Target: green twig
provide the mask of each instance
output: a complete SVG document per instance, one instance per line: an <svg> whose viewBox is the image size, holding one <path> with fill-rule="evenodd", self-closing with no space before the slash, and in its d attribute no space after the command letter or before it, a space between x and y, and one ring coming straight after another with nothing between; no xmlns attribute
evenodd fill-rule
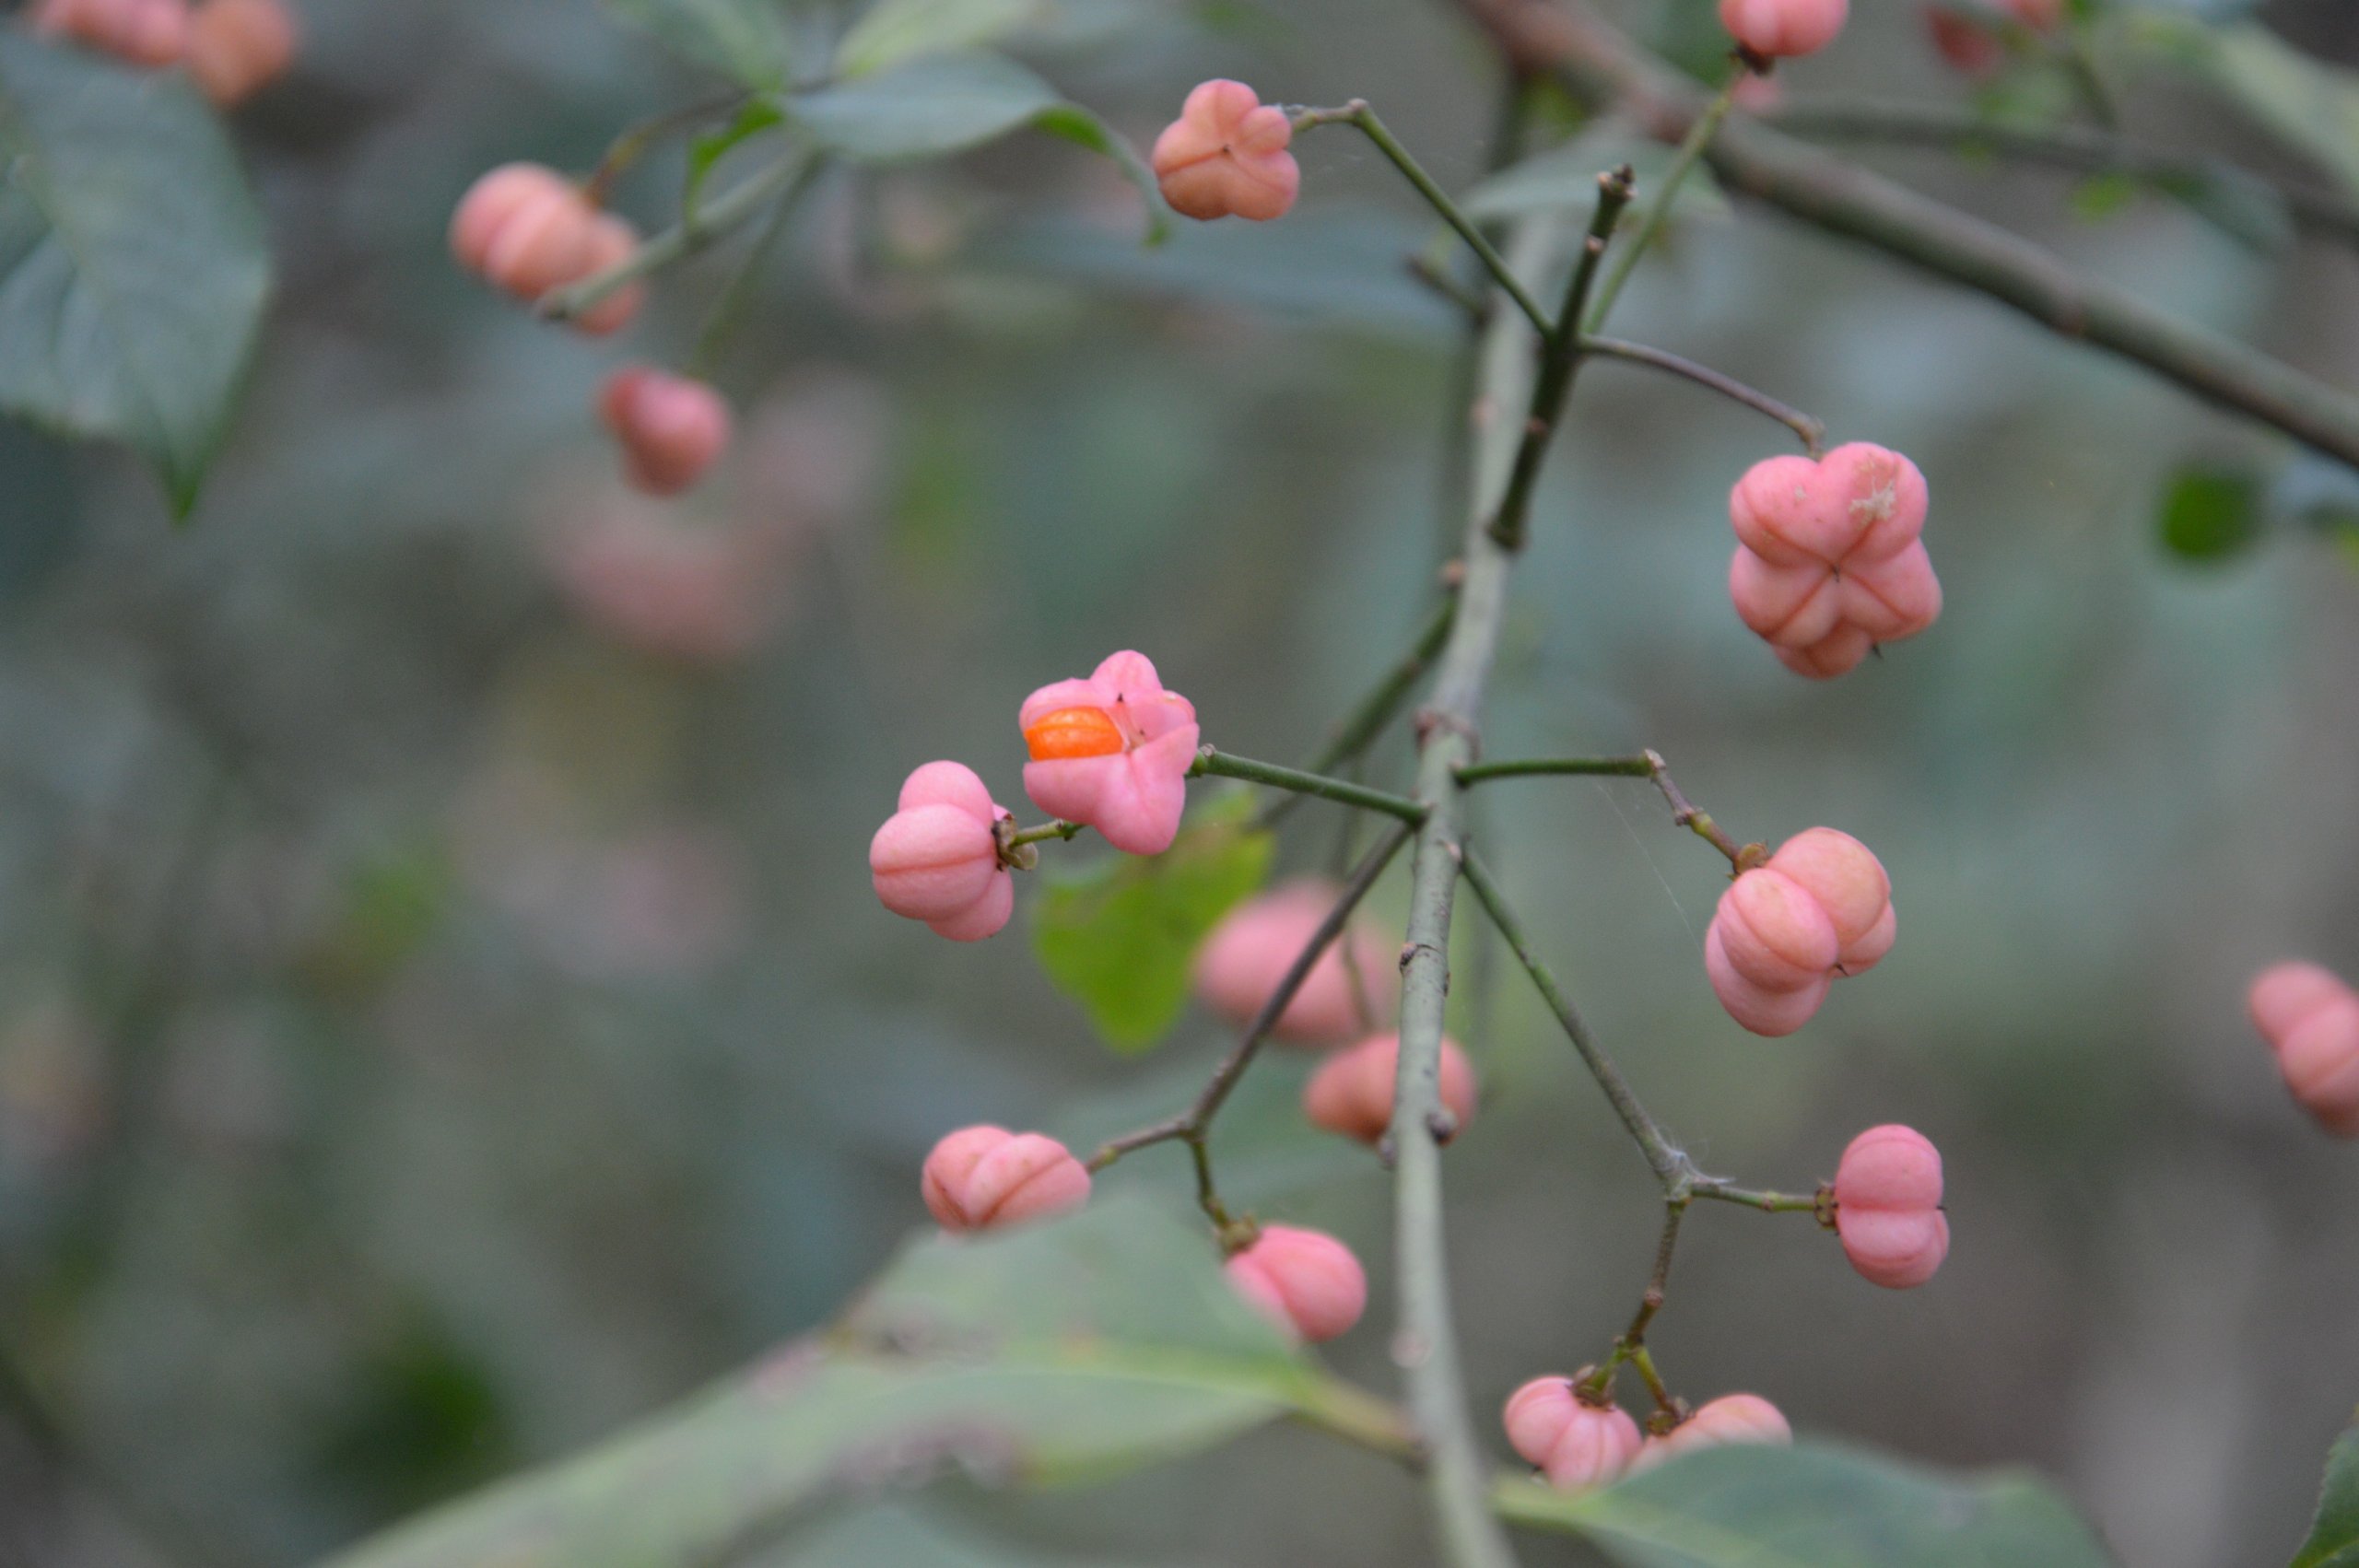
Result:
<svg viewBox="0 0 2359 1568"><path fill-rule="evenodd" d="M1820 457L1825 434L1825 423L1718 370L1663 350L1623 340L1584 335L1579 347L1581 355L1609 358L1660 370L1690 380L1786 427L1795 434L1810 456Z"/></svg>
<svg viewBox="0 0 2359 1568"><path fill-rule="evenodd" d="M1413 825L1423 821L1426 808L1406 798L1339 778L1239 757L1205 744L1190 771L1190 777L1216 776L1257 783L1367 810L1379 812Z"/></svg>
<svg viewBox="0 0 2359 1568"><path fill-rule="evenodd" d="M545 319L562 322L577 319L630 283L702 251L756 215L771 198L816 177L822 161L813 155L794 152L758 170L701 206L694 222L679 224L641 243L628 257L579 282L544 295L536 304L537 312Z"/></svg>
<svg viewBox="0 0 2359 1568"><path fill-rule="evenodd" d="M1719 128L1733 103L1735 93L1751 70L1741 62L1720 91L1693 121L1648 205L1637 232L1620 252L1611 271L1599 286L1579 329L1586 336L1601 329L1637 264L1667 227L1675 198Z"/></svg>

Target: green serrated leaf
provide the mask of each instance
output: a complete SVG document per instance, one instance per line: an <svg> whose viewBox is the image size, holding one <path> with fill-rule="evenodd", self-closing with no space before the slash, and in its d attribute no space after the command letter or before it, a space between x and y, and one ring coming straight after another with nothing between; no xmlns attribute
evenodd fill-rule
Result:
<svg viewBox="0 0 2359 1568"><path fill-rule="evenodd" d="M777 0L604 0L610 12L649 33L682 57L754 88L777 88L786 83L794 53L785 16Z"/></svg>
<svg viewBox="0 0 2359 1568"><path fill-rule="evenodd" d="M2359 1425L2355 1425L2336 1440L2328 1456L2318 1508L2309 1536L2293 1560L2290 1568L2359 1568Z"/></svg>
<svg viewBox="0 0 2359 1568"><path fill-rule="evenodd" d="M1152 858L1121 857L1100 864L1083 876L1050 882L1034 906L1033 938L1036 954L1051 980L1082 1005L1096 1031L1117 1051L1135 1054L1160 1040L1185 1010L1192 954L1223 914L1262 884L1274 847L1271 835L1248 825L1250 806L1241 795L1222 798L1186 825L1170 850Z"/></svg>
<svg viewBox="0 0 2359 1568"><path fill-rule="evenodd" d="M986 1481L1047 1484L1096 1478L1204 1447L1319 1398L1333 1386L1290 1352L1282 1336L1227 1287L1205 1229L1161 1207L1115 1199L1053 1223L974 1238L927 1237L913 1243L839 1324L597 1448L466 1498L336 1556L335 1568L603 1568L723 1561L832 1499L960 1469Z"/></svg>
<svg viewBox="0 0 2359 1568"><path fill-rule="evenodd" d="M1807 1444L1788 1447L1735 1446L1698 1451L1600 1492L1568 1495L1535 1482L1514 1481L1500 1488L1500 1506L1518 1523L1579 1533L1630 1568L2107 1568L2110 1560L2084 1521L2042 1482L2018 1474L1961 1479L1838 1446Z"/></svg>
<svg viewBox="0 0 2359 1568"><path fill-rule="evenodd" d="M2162 543L2176 557L2191 562L2212 564L2240 554L2257 542L2262 531L2265 486L2258 474L2244 469L2191 464L2176 472L2169 479L2158 511L2157 525Z"/></svg>
<svg viewBox="0 0 2359 1568"><path fill-rule="evenodd" d="M155 469L178 513L185 516L227 428L270 292L270 264L260 216L220 123L183 79L121 68L80 50L47 44L14 30L0 32L0 407L65 433L122 440Z"/></svg>
<svg viewBox="0 0 2359 1568"><path fill-rule="evenodd" d="M836 53L835 74L842 79L868 75L923 55L970 50L995 44L1045 14L1045 0L876 0L847 31Z"/></svg>

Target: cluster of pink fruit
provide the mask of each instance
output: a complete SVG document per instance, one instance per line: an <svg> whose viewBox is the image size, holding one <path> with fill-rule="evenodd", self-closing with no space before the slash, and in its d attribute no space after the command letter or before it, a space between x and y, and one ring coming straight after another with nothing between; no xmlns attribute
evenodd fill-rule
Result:
<svg viewBox="0 0 2359 1568"><path fill-rule="evenodd" d="M223 107L234 106L285 72L293 62L298 43L296 24L280 0L36 0L28 12L37 33L67 38L136 65L154 68L182 64L205 96Z"/></svg>
<svg viewBox="0 0 2359 1568"><path fill-rule="evenodd" d="M513 163L493 170L475 181L454 211L448 239L458 263L518 298L536 302L556 289L582 282L627 263L639 248L639 234L628 221L604 209L584 186L541 164ZM708 382L642 365L627 365L609 375L597 399L598 413L621 450L626 478L650 496L674 496L693 487L730 445L734 423L726 401ZM644 286L631 279L573 318L572 325L597 336L618 331L636 315L645 298Z"/></svg>

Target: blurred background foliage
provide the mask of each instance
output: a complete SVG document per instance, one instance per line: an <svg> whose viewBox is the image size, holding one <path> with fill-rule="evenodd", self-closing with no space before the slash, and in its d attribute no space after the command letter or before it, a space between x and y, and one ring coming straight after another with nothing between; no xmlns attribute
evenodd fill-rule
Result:
<svg viewBox="0 0 2359 1568"><path fill-rule="evenodd" d="M823 183L766 271L715 366L746 427L722 475L675 506L622 491L589 411L595 378L620 357L684 357L727 256L675 274L624 344L580 341L469 284L443 256L443 223L475 174L518 157L587 169L616 129L710 87L586 0L310 0L302 65L239 121L281 286L229 447L184 531L130 458L0 430L0 1556L22 1563L296 1564L417 1506L586 1442L826 1318L921 1220L914 1169L941 1131L988 1117L1092 1135L1181 1102L1221 1037L1195 1014L1144 1062L1109 1054L1011 931L956 949L875 907L862 851L909 767L954 755L1016 799L1021 696L1126 645L1149 651L1225 749L1293 760L1421 623L1453 511L1454 320L1402 270L1431 226L1378 157L1339 131L1305 141L1306 202L1284 225L1192 227L1143 252L1134 198L1105 160L1031 137L947 165ZM1870 1121L1908 1120L1945 1151L1957 1249L1934 1285L1899 1297L1867 1288L1806 1223L1718 1211L1695 1219L1654 1343L1683 1390L1758 1389L1810 1428L1954 1465L2029 1460L2056 1476L2130 1562L2172 1568L2281 1562L2359 1388L2359 1175L2288 1104L2240 1012L2249 972L2294 953L2359 974L2359 591L2344 474L2001 312L1763 214L1700 202L1635 284L1616 329L1708 360L1922 464L1949 609L1935 632L1827 686L1785 675L1727 609L1725 489L1781 432L1680 385L1597 364L1536 520L1488 743L1493 754L1663 750L1689 792L1743 838L1833 823L1874 845L1895 874L1905 940L1795 1039L1745 1036L1713 1003L1696 951L1722 877L1639 783L1499 784L1478 827L1568 984L1657 1111L1716 1172L1806 1187ZM1658 1221L1649 1179L1519 979L1470 942L1454 1001L1488 1097L1449 1164L1457 1286L1478 1399L1599 1354L1641 1284ZM1367 97L1449 186L1482 177L1499 84L1447 7L1391 0L1063 6L1027 57L1143 144L1196 79L1228 73L1286 102ZM938 1503L1073 1562L1426 1562L1415 1495L1380 1463L1283 1429L1099 1492ZM2359 276L2348 250L2259 251L2182 203L1918 149L1864 156L2148 296L2347 384L2359 368ZM1242 1197L1386 1253L1385 1183L1371 1162L1294 1123L1285 1059L1221 1130ZM1910 5L1862 3L1842 48L1778 73L1787 99L1964 99ZM2285 154L2196 84L2161 80L2130 99L2132 130L2285 170ZM2279 0L2254 15L2327 60L2359 62L2359 18L2337 0ZM897 1562L934 1523L898 1515L848 1525L812 1561ZM1621 19L1708 65L1692 0L1627 0ZM617 203L653 228L677 196L676 151L628 178ZM1317 804L1290 819L1280 870L1325 865L1338 825ZM1377 1305L1337 1364L1386 1387L1382 1268ZM1164 1150L1109 1184L1182 1179Z"/></svg>

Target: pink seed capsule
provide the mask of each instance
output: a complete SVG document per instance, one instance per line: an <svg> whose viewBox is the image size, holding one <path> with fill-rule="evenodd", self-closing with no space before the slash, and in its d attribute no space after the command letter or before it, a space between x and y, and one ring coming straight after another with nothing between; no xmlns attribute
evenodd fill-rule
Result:
<svg viewBox="0 0 2359 1568"><path fill-rule="evenodd" d="M1719 14L1724 27L1739 42L1754 53L1775 58L1807 55L1825 47L1840 32L1848 18L1848 0L1719 0Z"/></svg>
<svg viewBox="0 0 2359 1568"><path fill-rule="evenodd" d="M283 75L293 63L299 43L295 21L280 0L204 0L192 13L188 28L187 58L189 72L209 99L227 109L242 102L253 93Z"/></svg>
<svg viewBox="0 0 2359 1568"><path fill-rule="evenodd" d="M2333 974L2314 964L2289 962L2271 966L2255 979L2248 994L2248 1008L2258 1029L2274 1050L2283 1078L2299 1104L2327 1130L2340 1137L2359 1137L2359 993Z"/></svg>
<svg viewBox="0 0 2359 1568"><path fill-rule="evenodd" d="M1578 1395L1570 1379L1545 1375L1524 1384L1508 1400L1502 1417L1510 1445L1560 1490L1578 1492L1610 1484L1628 1469L1641 1446L1641 1433L1634 1419L1610 1402L1591 1405Z"/></svg>
<svg viewBox="0 0 2359 1568"><path fill-rule="evenodd" d="M1253 88L1234 80L1212 79L1191 89L1180 117L1157 136L1150 159L1167 203L1182 215L1205 221L1233 215L1260 222L1278 218L1292 207L1299 188L1299 167L1289 151L1292 125L1283 110L1262 104Z"/></svg>
<svg viewBox="0 0 2359 1568"><path fill-rule="evenodd" d="M1816 678L1828 678L1855 668L1874 646L1917 635L1933 624L1942 609L1942 590L1921 540L1929 496L1922 474L1906 456L1869 442L1841 446L1818 462L1784 454L1755 464L1731 491L1731 520L1739 543L1730 567L1729 592L1740 617L1791 670Z"/></svg>
<svg viewBox="0 0 2359 1568"><path fill-rule="evenodd" d="M1307 1118L1318 1127L1373 1145L1385 1136L1391 1123L1400 1047L1398 1034L1374 1036L1327 1058L1306 1083L1302 1099ZM1463 1131L1474 1116L1477 1099L1475 1073L1461 1047L1445 1037L1441 1044L1438 1082L1441 1103L1456 1122L1451 1136Z"/></svg>
<svg viewBox="0 0 2359 1568"><path fill-rule="evenodd" d="M1744 1445L1785 1445L1792 1443L1791 1426L1772 1403L1755 1395L1742 1393L1719 1397L1706 1403L1666 1435L1648 1437L1631 1465L1632 1471L1643 1471L1677 1456L1716 1446Z"/></svg>
<svg viewBox="0 0 2359 1568"><path fill-rule="evenodd" d="M1164 686L1153 662L1141 653L1125 649L1103 659L1089 677L1054 682L1033 692L1019 708L1018 727L1027 737L1025 791L1043 812L1090 826L1118 849L1139 855L1159 855L1174 842L1184 810L1186 778L1196 759L1201 734L1192 703ZM1076 744L1086 725L1116 743L1102 745ZM1089 720L1087 710L1096 710L1102 724Z"/></svg>
<svg viewBox="0 0 2359 1568"><path fill-rule="evenodd" d="M1747 1030L1771 1037L1790 1034L1813 1015L1833 978L1870 969L1890 950L1896 930L1888 878L1877 858L1854 837L1820 826L1793 837L1763 864L1739 875L1720 899L1704 942L1707 976L1726 1011Z"/></svg>
<svg viewBox="0 0 2359 1568"><path fill-rule="evenodd" d="M633 486L650 495L673 496L692 487L730 443L734 424L728 404L710 384L640 365L616 370L604 383L598 404L600 415L623 450L625 474Z"/></svg>
<svg viewBox="0 0 2359 1568"><path fill-rule="evenodd" d="M995 1126L981 1125L960 1129L943 1138L926 1158L921 1176L921 1194L930 1211L945 1230L956 1233L999 1228L1067 1211L1086 1202L1092 1183L1087 1170L1057 1141L1037 1133L1014 1134Z"/></svg>
<svg viewBox="0 0 2359 1568"><path fill-rule="evenodd" d="M1846 1255L1856 1271L1872 1282L1889 1289L1907 1289L1926 1283L1941 1267L1949 1247L1949 1226L1942 1206L1942 1158L1931 1141L1912 1129L1896 1124L1872 1128L1854 1138L1842 1155L1834 1186L1837 1231Z"/></svg>
<svg viewBox="0 0 2359 1568"><path fill-rule="evenodd" d="M185 0L40 0L29 12L34 29L42 36L65 37L136 65L156 68L181 61L188 51L190 18Z"/></svg>
<svg viewBox="0 0 2359 1568"><path fill-rule="evenodd" d="M936 933L957 941L979 941L998 933L1013 911L1013 880L999 858L994 825L1010 814L994 803L979 777L961 764L938 760L914 770L900 790L898 812L875 832L870 848L873 884L881 902L893 913L926 922Z"/></svg>
<svg viewBox="0 0 2359 1568"><path fill-rule="evenodd" d="M520 162L497 168L477 180L455 209L449 234L452 254L462 266L517 298L534 301L553 289L580 281L628 259L636 247L636 233L625 220L594 207L581 187L551 169ZM582 331L600 334L617 329L630 318L643 298L643 289L635 283L608 297L574 323Z"/></svg>
<svg viewBox="0 0 2359 1568"><path fill-rule="evenodd" d="M1235 907L1215 927L1198 952L1192 974L1196 994L1215 1012L1240 1026L1258 1014L1335 903L1341 889L1321 880L1305 879L1282 884ZM1317 960L1272 1029L1273 1038L1295 1044L1330 1045L1391 1023L1398 1005L1397 946L1356 920Z"/></svg>
<svg viewBox="0 0 2359 1568"><path fill-rule="evenodd" d="M1347 1246L1322 1232L1273 1223L1262 1226L1255 1243L1228 1258L1224 1270L1234 1289L1274 1323L1301 1339L1316 1342L1334 1339L1356 1324L1366 1306L1367 1287L1364 1270Z"/></svg>

